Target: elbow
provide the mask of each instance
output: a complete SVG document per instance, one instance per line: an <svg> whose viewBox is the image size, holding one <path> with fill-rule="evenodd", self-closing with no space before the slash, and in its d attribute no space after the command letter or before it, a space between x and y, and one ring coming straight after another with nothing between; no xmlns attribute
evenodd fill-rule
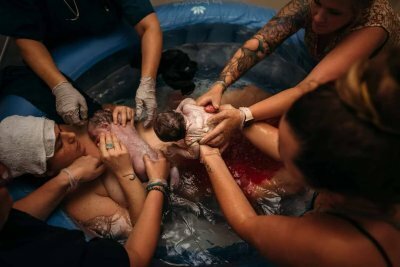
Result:
<svg viewBox="0 0 400 267"><path fill-rule="evenodd" d="M230 225L241 238L247 242L255 246L254 241L253 235L252 233L254 232L253 228L252 223L254 220L258 215L254 215L245 218L240 221L236 222L229 222Z"/></svg>
<svg viewBox="0 0 400 267"><path fill-rule="evenodd" d="M321 83L315 80L305 80L298 84L296 87L297 88L299 93L299 97L300 97L316 89Z"/></svg>
<svg viewBox="0 0 400 267"><path fill-rule="evenodd" d="M153 13L147 16L140 21L135 27L136 32L137 32L141 39L145 34L151 34L154 36L158 36L162 39L162 32L161 27L157 18L155 14Z"/></svg>
<svg viewBox="0 0 400 267"><path fill-rule="evenodd" d="M152 258L144 258L136 251L132 248L130 248L127 246L125 246L125 251L126 249L129 259L130 267L145 267L150 265L151 259Z"/></svg>

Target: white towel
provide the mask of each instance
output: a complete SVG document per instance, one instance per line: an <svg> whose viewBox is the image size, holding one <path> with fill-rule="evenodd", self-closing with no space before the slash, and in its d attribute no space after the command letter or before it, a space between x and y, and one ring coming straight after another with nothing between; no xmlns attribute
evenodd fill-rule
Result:
<svg viewBox="0 0 400 267"><path fill-rule="evenodd" d="M8 178L13 178L27 173L31 174L40 175L46 173L47 164L46 162L48 158L52 157L54 154L55 141L54 122L45 118L28 116L26 117L14 115L6 118L0 122L0 162L8 168Z"/></svg>

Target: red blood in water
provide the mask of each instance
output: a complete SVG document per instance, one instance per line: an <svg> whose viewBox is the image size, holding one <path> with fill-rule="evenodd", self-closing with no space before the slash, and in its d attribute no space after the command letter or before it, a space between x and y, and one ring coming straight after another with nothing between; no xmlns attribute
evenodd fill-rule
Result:
<svg viewBox="0 0 400 267"><path fill-rule="evenodd" d="M268 157L256 148L246 139L242 136L239 135L232 138L231 144L223 154L223 157L227 165L235 179L240 180L240 184L246 187L249 183L258 184L262 183L263 181L271 179L274 175L282 166L282 164Z"/></svg>
<svg viewBox="0 0 400 267"><path fill-rule="evenodd" d="M232 137L229 147L223 152L222 156L234 178L243 190L246 190L249 185L258 185L267 180L271 179L282 166L282 164L268 157L256 148L244 137L239 135ZM199 190L204 192L205 189L210 187L208 176L203 165L198 162L198 160L188 161L184 166L180 166L180 173L182 178L189 177L196 177L193 182L195 182L190 186L196 186Z"/></svg>

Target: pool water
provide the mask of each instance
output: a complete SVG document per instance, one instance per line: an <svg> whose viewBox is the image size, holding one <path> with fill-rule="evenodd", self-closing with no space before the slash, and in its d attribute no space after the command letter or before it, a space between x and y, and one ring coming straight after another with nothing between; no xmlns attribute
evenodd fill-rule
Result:
<svg viewBox="0 0 400 267"><path fill-rule="evenodd" d="M214 196L204 168L197 160L180 168L180 185L172 192L168 207L163 219L163 229L156 255L157 261L153 266L202 266L206 265L231 266L270 266L257 252L241 239L230 229L222 215ZM262 188L262 184L267 183L282 167L280 163L268 158L241 136L237 135L232 142L236 146L231 146L222 154L233 176L259 214L275 214L298 215L304 212L311 196L311 192L305 191L295 196L283 197L276 191ZM275 53L261 62L227 90L235 90L253 84L272 94L295 85L304 78L307 72L300 66L284 58L279 53ZM240 44L224 43L205 43L201 44L187 44L173 48L180 49L188 54L191 59L197 62L198 68L194 81L197 89L188 97L196 98L205 92L217 78L219 73L227 61L238 48ZM87 91L89 95L101 103L113 102L133 106L134 92L138 84L139 71L129 65L125 65L115 71ZM174 107L184 98L179 92L171 89L159 78L157 82L157 95L159 111ZM259 189L255 195L255 188L261 188L261 194Z"/></svg>

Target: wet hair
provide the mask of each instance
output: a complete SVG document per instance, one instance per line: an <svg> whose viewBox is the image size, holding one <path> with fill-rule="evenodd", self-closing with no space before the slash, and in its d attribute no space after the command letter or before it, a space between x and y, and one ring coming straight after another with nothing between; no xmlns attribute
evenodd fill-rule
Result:
<svg viewBox="0 0 400 267"><path fill-rule="evenodd" d="M350 196L363 197L383 206L389 206L395 203L400 203L400 104L400 50L393 50L389 54L370 62L365 61L354 65L346 75L334 84L322 85L316 90L304 96L293 105L286 115L286 119L299 144L299 149L294 161L308 183L315 188L328 190Z"/></svg>
<svg viewBox="0 0 400 267"><path fill-rule="evenodd" d="M186 126L184 118L182 114L174 111L168 111L157 114L156 118L154 122L154 130L159 139L165 142L169 142L176 141L180 140L184 138L186 133Z"/></svg>

